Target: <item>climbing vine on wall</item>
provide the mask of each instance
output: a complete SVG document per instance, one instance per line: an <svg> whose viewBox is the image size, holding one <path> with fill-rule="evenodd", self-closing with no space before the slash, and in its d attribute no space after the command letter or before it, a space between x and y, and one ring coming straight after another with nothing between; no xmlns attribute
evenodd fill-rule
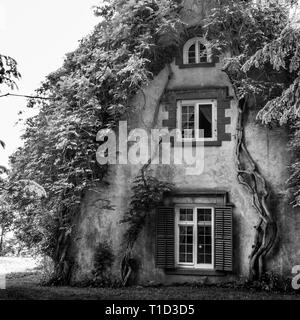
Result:
<svg viewBox="0 0 300 320"><path fill-rule="evenodd" d="M151 175L151 171L148 163L141 168L140 173L134 180L132 186L132 195L130 203L130 207L122 221L123 223L127 223L127 229L124 235L126 247L121 266L121 276L124 287L126 285L133 271L136 271L137 264L133 256L133 252L134 246L150 214L154 214L154 209L158 207L162 202L164 195L172 191L174 187L172 184L165 181L161 181L155 177Z"/></svg>

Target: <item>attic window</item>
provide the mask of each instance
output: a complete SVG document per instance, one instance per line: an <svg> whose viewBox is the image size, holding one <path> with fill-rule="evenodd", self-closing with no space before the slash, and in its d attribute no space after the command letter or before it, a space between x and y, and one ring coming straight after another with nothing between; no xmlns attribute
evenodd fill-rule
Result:
<svg viewBox="0 0 300 320"><path fill-rule="evenodd" d="M211 61L211 53L209 48L208 47L208 43L202 38L194 38L189 40L185 43L185 44L183 48L183 64L193 64L210 63Z"/></svg>

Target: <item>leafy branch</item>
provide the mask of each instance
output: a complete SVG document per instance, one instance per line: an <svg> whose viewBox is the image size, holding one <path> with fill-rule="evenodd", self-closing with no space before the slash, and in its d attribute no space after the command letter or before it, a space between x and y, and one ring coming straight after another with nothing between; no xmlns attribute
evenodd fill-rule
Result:
<svg viewBox="0 0 300 320"><path fill-rule="evenodd" d="M72 265L72 257L69 250L73 234L74 220L80 209L80 203L88 190L95 189L107 172L107 166L100 166L96 160L96 153L99 146L96 141L97 132L101 129L108 128L114 129L119 120L133 110L132 99L156 74L172 61L180 41L182 26L178 13L181 7L175 2L167 0L154 0L124 1L114 0L95 10L102 19L91 34L82 39L78 48L67 55L62 67L49 75L37 92L37 96L49 99L30 99L28 106L38 108L39 114L27 120L24 136L24 145L11 157L12 169L10 180L31 179L43 186L48 195L47 199L29 206L21 201L18 209L22 214L19 225L19 236L30 246L36 247L41 252L51 256L55 262L57 283L68 283ZM42 231L38 235L36 230Z"/></svg>

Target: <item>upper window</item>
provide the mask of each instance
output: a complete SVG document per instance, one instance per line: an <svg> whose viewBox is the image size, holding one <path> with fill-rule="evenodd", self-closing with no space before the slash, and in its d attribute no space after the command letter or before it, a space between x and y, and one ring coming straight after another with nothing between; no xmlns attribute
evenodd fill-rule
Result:
<svg viewBox="0 0 300 320"><path fill-rule="evenodd" d="M183 64L193 64L210 63L211 61L211 53L207 42L202 38L194 38L189 40L185 43L185 44L183 48Z"/></svg>
<svg viewBox="0 0 300 320"><path fill-rule="evenodd" d="M177 126L180 130L182 139L187 140L213 141L217 140L217 112L216 107L218 101L209 99L210 100L179 100L177 108L177 116L178 122Z"/></svg>

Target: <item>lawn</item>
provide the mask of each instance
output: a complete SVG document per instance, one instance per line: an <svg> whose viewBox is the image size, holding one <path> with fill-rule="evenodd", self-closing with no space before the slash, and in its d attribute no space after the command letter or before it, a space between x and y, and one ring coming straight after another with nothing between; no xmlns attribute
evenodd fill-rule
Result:
<svg viewBox="0 0 300 320"><path fill-rule="evenodd" d="M32 299L36 300L55 299L104 300L110 299L121 300L129 299L134 300L171 300L175 299L192 300L206 300L210 299L219 300L243 299L248 300L260 300L287 299L300 300L300 295L292 294L283 294L244 289L237 289L209 286L198 287L192 286L145 287L138 286L127 288L89 288L67 287L46 287L39 284L40 278L40 274L35 270L36 264L33 260L28 259L23 261L10 259L0 258L0 271L3 266L5 260L5 265L15 272L6 275L6 290L0 290L0 299L4 299L8 300L15 299ZM12 267L15 263L17 265Z"/></svg>

